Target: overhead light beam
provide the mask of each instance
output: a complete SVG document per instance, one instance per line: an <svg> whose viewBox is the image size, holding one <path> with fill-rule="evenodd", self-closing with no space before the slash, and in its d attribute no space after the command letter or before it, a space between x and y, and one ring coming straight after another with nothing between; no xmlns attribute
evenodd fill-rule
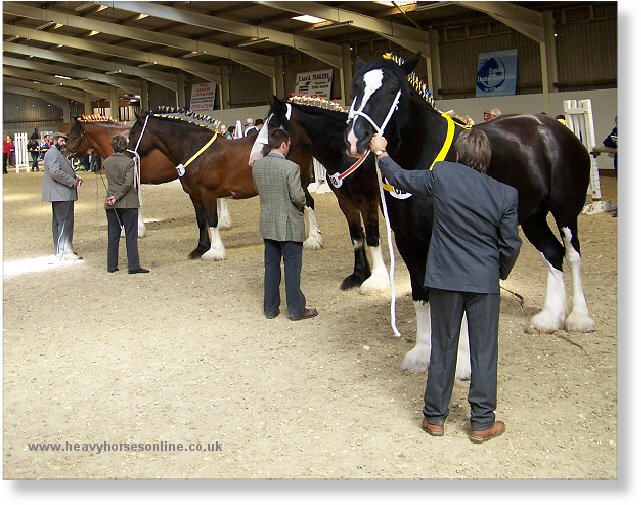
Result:
<svg viewBox="0 0 641 505"><path fill-rule="evenodd" d="M353 21L352 20L348 20L350 21L339 22L315 26L311 29L314 31L320 31L339 27L352 25Z"/></svg>
<svg viewBox="0 0 641 505"><path fill-rule="evenodd" d="M264 42L269 41L269 37L262 37L242 42L238 44L238 47L243 47Z"/></svg>
<svg viewBox="0 0 641 505"><path fill-rule="evenodd" d="M36 28L36 30L42 30L56 23L52 20L43 24Z"/></svg>

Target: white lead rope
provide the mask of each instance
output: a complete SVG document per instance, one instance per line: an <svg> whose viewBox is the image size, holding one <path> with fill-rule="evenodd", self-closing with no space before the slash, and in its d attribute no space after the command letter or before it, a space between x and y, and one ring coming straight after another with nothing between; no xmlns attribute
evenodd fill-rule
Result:
<svg viewBox="0 0 641 505"><path fill-rule="evenodd" d="M134 157L134 187L138 195L139 204L142 208L142 195L140 190L141 178L140 174L141 160L139 155L137 151L142 139L149 119L149 115L146 115L144 123L138 140L134 150L128 149L126 151L133 153Z"/></svg>
<svg viewBox="0 0 641 505"><path fill-rule="evenodd" d="M386 223L388 247L390 258L390 271L389 275L391 290L391 325L395 337L398 338L402 335L397 328L395 312L396 298L394 273L395 265L395 258L392 241L392 235L384 192L382 175L380 171L378 159L375 159L376 170L379 183L379 188L385 222ZM355 98L348 116L348 121L356 116L360 116L367 120L376 130L383 137L384 130L396 109L400 98L401 90L399 90L393 102L383 123L380 127L365 113L362 110L367 102L364 99L359 110L355 111L354 108Z"/></svg>

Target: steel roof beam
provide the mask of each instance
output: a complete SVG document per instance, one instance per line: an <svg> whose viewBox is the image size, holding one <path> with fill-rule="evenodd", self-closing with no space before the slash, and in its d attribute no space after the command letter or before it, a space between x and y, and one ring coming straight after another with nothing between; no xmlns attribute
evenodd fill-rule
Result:
<svg viewBox="0 0 641 505"><path fill-rule="evenodd" d="M3 80L3 84L23 87L56 95L64 99L71 99L84 104L84 94L81 92L74 92L65 87L64 89L60 86L53 85L39 82L35 83L31 80L27 82L21 78L14 78L10 76L4 76ZM2 89L6 91L6 87Z"/></svg>
<svg viewBox="0 0 641 505"><path fill-rule="evenodd" d="M73 79L67 80L63 80L35 71L14 69L3 64L3 74L9 76L24 79L31 81L37 81L47 83L53 85L58 85L76 92L80 92L85 91L97 97L103 98L109 96L111 86L105 85L99 85L83 81L78 81Z"/></svg>
<svg viewBox="0 0 641 505"><path fill-rule="evenodd" d="M460 1L455 3L473 10L479 11L484 13L530 38L540 43L545 43L544 28L544 19L542 13L508 2L467 1Z"/></svg>

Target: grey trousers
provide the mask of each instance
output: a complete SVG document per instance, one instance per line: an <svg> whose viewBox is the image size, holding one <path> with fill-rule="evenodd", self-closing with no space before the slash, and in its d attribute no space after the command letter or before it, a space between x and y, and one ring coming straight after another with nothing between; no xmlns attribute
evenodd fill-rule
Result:
<svg viewBox="0 0 641 505"><path fill-rule="evenodd" d="M281 258L282 257L284 269L286 302L289 317L298 317L303 314L306 304L306 299L300 288L303 244L299 242L287 241L281 242L264 238L264 260L265 268L264 291L264 312L266 316L272 316L278 313L280 304Z"/></svg>
<svg viewBox="0 0 641 505"><path fill-rule="evenodd" d="M470 342L471 372L471 381L468 396L471 412L470 421L473 430L480 430L490 427L495 421L497 378L498 328L500 301L500 294L469 293L442 290L431 288L429 298L431 308L432 346L425 397L424 417L432 424L443 425L449 411L449 405L454 383L459 335L463 311L467 313Z"/></svg>
<svg viewBox="0 0 641 505"><path fill-rule="evenodd" d="M56 254L69 254L73 252L74 216L74 201L61 201L51 202L52 206L52 229L54 252Z"/></svg>
<svg viewBox="0 0 641 505"><path fill-rule="evenodd" d="M124 226L125 232L128 267L129 271L135 270L140 268L139 256L137 243L138 225L138 208L113 208L106 210L108 225L107 266L107 270L112 270L118 267L119 249L121 230L121 222Z"/></svg>

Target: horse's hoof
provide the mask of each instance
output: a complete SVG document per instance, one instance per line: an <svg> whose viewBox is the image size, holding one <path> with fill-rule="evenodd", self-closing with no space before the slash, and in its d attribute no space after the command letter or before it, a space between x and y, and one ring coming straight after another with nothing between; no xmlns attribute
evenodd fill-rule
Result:
<svg viewBox="0 0 641 505"><path fill-rule="evenodd" d="M401 371L407 371L413 373L423 373L427 371L429 362L430 349L424 346L416 347L416 346L406 353L400 367Z"/></svg>
<svg viewBox="0 0 641 505"><path fill-rule="evenodd" d="M587 315L580 315L573 312L568 317L566 320L565 325L566 330L570 332L579 332L586 333L595 331L596 324L592 318Z"/></svg>
<svg viewBox="0 0 641 505"><path fill-rule="evenodd" d="M390 287L389 281L387 277L383 278L376 276L371 276L363 282L360 288L360 293L364 295L369 295L381 293L388 291Z"/></svg>
<svg viewBox="0 0 641 505"><path fill-rule="evenodd" d="M352 274L344 279L340 286L340 290L347 291L359 288L364 280L353 274Z"/></svg>
<svg viewBox="0 0 641 505"><path fill-rule="evenodd" d="M202 257L203 260L211 260L218 261L225 260L226 256L225 252L215 252L210 250L203 254Z"/></svg>
<svg viewBox="0 0 641 505"><path fill-rule="evenodd" d="M555 316L542 311L533 316L525 330L528 334L553 333L564 327L564 320L565 316L560 314L560 315Z"/></svg>
<svg viewBox="0 0 641 505"><path fill-rule="evenodd" d="M306 239L303 244L304 248L310 250L319 250L323 248L321 239L316 239L311 237L307 239Z"/></svg>
<svg viewBox="0 0 641 505"><path fill-rule="evenodd" d="M195 249L189 253L188 258L193 260L194 259L201 259L201 258L206 251L198 248Z"/></svg>

